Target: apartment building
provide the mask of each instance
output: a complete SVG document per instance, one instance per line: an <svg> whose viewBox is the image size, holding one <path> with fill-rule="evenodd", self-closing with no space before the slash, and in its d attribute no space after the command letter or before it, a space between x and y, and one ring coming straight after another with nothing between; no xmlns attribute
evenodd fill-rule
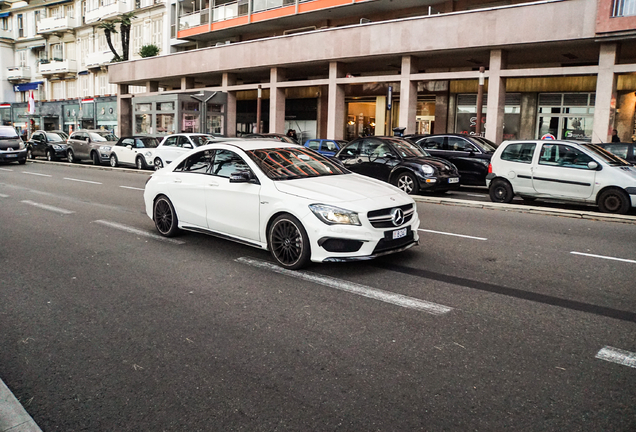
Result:
<svg viewBox="0 0 636 432"><path fill-rule="evenodd" d="M0 121L4 124L12 124L19 128L71 131L80 128L102 128L118 132L117 120L116 85L109 82L108 67L114 56L108 45L102 23L114 21L129 12L135 13L131 21L129 59L141 58L139 52L143 45L155 44L162 55L169 51L168 19L166 3L155 0L137 0L133 1L111 0L51 0L10 1L2 0L0 4L0 48L1 70ZM123 55L120 31L111 35L112 43L119 55ZM35 112L27 113L27 102L32 92L35 100Z"/></svg>
<svg viewBox="0 0 636 432"><path fill-rule="evenodd" d="M172 100L174 122L170 129L209 131L212 122L229 135L254 131L284 132L290 127L302 132L304 137L349 138L370 134L390 134L393 127L404 127L406 133L450 132L476 133L477 94L483 81L485 136L493 140L551 137L607 142L614 127L623 141L630 141L634 133L634 107L636 103L636 0L546 0L542 1L496 0L185 0L171 5L170 28L173 54L110 65L110 82L118 85L119 122L122 131L153 132L166 130L161 101ZM204 121L201 97L211 96ZM260 125L256 124L256 107L260 102L263 114ZM145 93L132 94L131 88L145 86Z"/></svg>

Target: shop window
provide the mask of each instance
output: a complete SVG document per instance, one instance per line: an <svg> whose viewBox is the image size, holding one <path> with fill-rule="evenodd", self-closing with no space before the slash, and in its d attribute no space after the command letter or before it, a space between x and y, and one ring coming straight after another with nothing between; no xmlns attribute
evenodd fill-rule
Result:
<svg viewBox="0 0 636 432"><path fill-rule="evenodd" d="M151 111L152 105L153 104L147 103L141 103L135 105L135 110L139 112L146 112Z"/></svg>
<svg viewBox="0 0 636 432"><path fill-rule="evenodd" d="M156 105L156 110L159 111L174 111L174 102L157 102Z"/></svg>
<svg viewBox="0 0 636 432"><path fill-rule="evenodd" d="M475 135L476 131L477 117L477 94L461 94L457 96L457 108L455 132L471 135ZM508 93L506 97L504 111L504 130L503 139L517 139L519 134L520 122L521 118L520 113L520 106L521 94L517 93ZM482 107L481 130L483 135L485 131L487 108L485 103ZM484 100L487 100L487 94L484 94Z"/></svg>
<svg viewBox="0 0 636 432"><path fill-rule="evenodd" d="M163 133L170 134L175 133L175 113L169 114L157 114L156 117L157 133Z"/></svg>

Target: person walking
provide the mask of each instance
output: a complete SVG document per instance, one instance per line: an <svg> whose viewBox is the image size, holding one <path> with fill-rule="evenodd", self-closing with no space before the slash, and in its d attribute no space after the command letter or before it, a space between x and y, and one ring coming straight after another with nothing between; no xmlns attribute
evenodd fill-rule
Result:
<svg viewBox="0 0 636 432"><path fill-rule="evenodd" d="M619 142L621 141L619 137L618 138L618 133L616 129L613 129L612 135L611 142Z"/></svg>

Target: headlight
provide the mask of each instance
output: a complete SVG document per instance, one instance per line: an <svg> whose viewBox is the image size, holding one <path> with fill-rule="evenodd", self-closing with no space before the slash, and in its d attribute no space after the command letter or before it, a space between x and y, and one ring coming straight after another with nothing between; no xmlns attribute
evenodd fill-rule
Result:
<svg viewBox="0 0 636 432"><path fill-rule="evenodd" d="M50 146L54 149L56 150L60 150L63 148L59 145L53 144L55 145Z"/></svg>
<svg viewBox="0 0 636 432"><path fill-rule="evenodd" d="M26 146L24 142L20 141L19 145L19 149L21 150L26 148Z"/></svg>
<svg viewBox="0 0 636 432"><path fill-rule="evenodd" d="M111 151L111 146L103 145L99 147L99 150L105 152Z"/></svg>
<svg viewBox="0 0 636 432"><path fill-rule="evenodd" d="M144 156L148 158L150 158L152 156L152 152L150 151L148 151L144 153Z"/></svg>
<svg viewBox="0 0 636 432"><path fill-rule="evenodd" d="M434 174L434 170L432 166L428 165L421 165L421 168L424 174L427 175L432 175Z"/></svg>
<svg viewBox="0 0 636 432"><path fill-rule="evenodd" d="M340 224L353 225L361 225L359 220L358 213L332 206L320 204L313 204L309 206L311 210L320 220L328 225Z"/></svg>

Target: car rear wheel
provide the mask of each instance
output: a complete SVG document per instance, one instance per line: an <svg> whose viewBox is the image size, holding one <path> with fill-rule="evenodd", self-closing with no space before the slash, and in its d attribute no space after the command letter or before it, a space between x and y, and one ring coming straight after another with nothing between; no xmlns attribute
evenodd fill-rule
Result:
<svg viewBox="0 0 636 432"><path fill-rule="evenodd" d="M76 158L73 151L72 150L68 150L67 154L67 158L70 163L75 163L79 162Z"/></svg>
<svg viewBox="0 0 636 432"><path fill-rule="evenodd" d="M94 151L92 154L92 160L94 165L101 165L101 162L100 157L97 151Z"/></svg>
<svg viewBox="0 0 636 432"><path fill-rule="evenodd" d="M143 157L139 156L136 160L136 166L138 170L141 170L146 169L146 163Z"/></svg>
<svg viewBox="0 0 636 432"><path fill-rule="evenodd" d="M498 179L493 181L490 187L489 192L490 197L492 202L503 203L510 203L514 197L514 193L511 185L506 180Z"/></svg>
<svg viewBox="0 0 636 432"><path fill-rule="evenodd" d="M305 230L300 221L292 215L286 214L278 216L273 222L268 233L268 245L271 253L276 262L281 266L287 269L295 270L303 267L309 262L310 256L310 250L309 239Z"/></svg>
<svg viewBox="0 0 636 432"><path fill-rule="evenodd" d="M154 166L155 170L159 170L159 169L163 168L163 163L161 159L157 157L157 158L154 159Z"/></svg>
<svg viewBox="0 0 636 432"><path fill-rule="evenodd" d="M394 181L394 185L403 191L408 194L413 194L417 193L419 189L417 180L414 175L406 171L399 174Z"/></svg>
<svg viewBox="0 0 636 432"><path fill-rule="evenodd" d="M629 211L631 204L629 197L625 192L619 189L607 189L601 193L598 199L598 203L599 209L603 212L608 213L625 214Z"/></svg>
<svg viewBox="0 0 636 432"><path fill-rule="evenodd" d="M113 167L117 167L118 165L117 155L113 154L110 157L109 162L110 160L110 166Z"/></svg>
<svg viewBox="0 0 636 432"><path fill-rule="evenodd" d="M162 235L166 237L172 237L178 234L179 232L177 215L171 202L167 197L162 195L155 200L153 211L153 217L157 231Z"/></svg>

